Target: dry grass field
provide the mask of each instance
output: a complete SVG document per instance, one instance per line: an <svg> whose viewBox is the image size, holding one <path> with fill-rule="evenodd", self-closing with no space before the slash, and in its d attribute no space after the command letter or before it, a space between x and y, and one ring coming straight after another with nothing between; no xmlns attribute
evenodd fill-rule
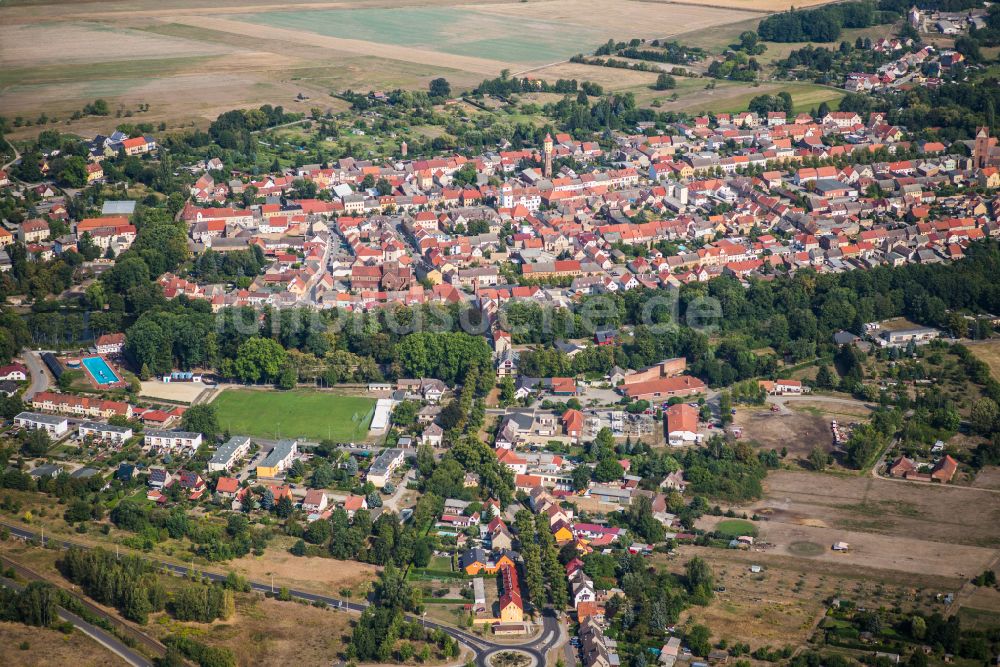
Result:
<svg viewBox="0 0 1000 667"><path fill-rule="evenodd" d="M0 626L0 665L7 667L63 667L71 664L75 667L117 667L129 664L116 655L81 633L75 631L69 635L47 628L31 627L16 623L2 622ZM21 649L22 642L26 643L27 649Z"/></svg>
<svg viewBox="0 0 1000 667"><path fill-rule="evenodd" d="M264 667L277 664L320 665L330 664L349 642L353 616L348 613L316 608L309 605L278 601L253 594L237 595L236 614L226 621L209 624L181 623L167 619L151 624L151 632L162 636L172 632L182 632L208 645L228 648L234 652L238 665L249 667Z"/></svg>
<svg viewBox="0 0 1000 667"><path fill-rule="evenodd" d="M190 0L140 1L100 0L85 2L12 0L0 6L0 24L5 25L5 39L0 42L0 115L33 119L42 112L59 119L59 129L86 134L107 130L115 120L92 118L68 122L69 115L100 96L124 114L148 103L149 111L133 116L132 121L165 122L170 128L201 124L230 108L268 103L303 112L312 107L337 110L340 103L328 94L336 89L424 88L433 77L444 76L459 90L507 69L518 73L564 61L575 53L591 51L609 38L661 38L684 33L712 33L726 25L752 23L766 12L788 7L788 2L772 0L715 0L711 2L648 2L630 0L609 4L594 0L549 0L471 4L448 0L354 0L281 5L267 0L215 0L208 5ZM617 70L602 76L598 68L586 68L596 80L608 78L645 89L649 75L636 79ZM34 125L14 133L14 137L38 132ZM535 75L557 76L556 70Z"/></svg>
<svg viewBox="0 0 1000 667"><path fill-rule="evenodd" d="M296 589L326 594L338 595L341 589L348 588L352 590L352 594L358 594L367 589L370 583L375 580L379 567L353 561L340 561L327 558L297 557L279 549L268 549L264 557L248 556L228 562L225 566L254 581L267 582L273 574L275 580Z"/></svg>
<svg viewBox="0 0 1000 667"><path fill-rule="evenodd" d="M994 378L1000 379L1000 340L990 340L986 341L977 341L966 344L974 355L989 365Z"/></svg>
<svg viewBox="0 0 1000 667"><path fill-rule="evenodd" d="M712 602L704 607L692 607L684 613L682 620L702 623L711 628L715 638L747 642L751 647L797 645L805 641L825 610L825 600L837 596L853 600L862 606L898 606L905 610L936 608L936 594L954 591L962 583L954 578L870 569L840 562L786 556L773 552L749 552L734 550L703 549L685 546L672 559L656 555L652 560L679 574L688 560L696 555L705 559L714 573L716 586L726 589L716 593ZM759 565L763 570L758 573L750 572L750 565Z"/></svg>

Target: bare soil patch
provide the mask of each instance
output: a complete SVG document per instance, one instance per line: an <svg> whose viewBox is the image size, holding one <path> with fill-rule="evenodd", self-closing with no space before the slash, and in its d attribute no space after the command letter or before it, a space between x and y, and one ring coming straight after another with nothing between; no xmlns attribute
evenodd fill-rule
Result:
<svg viewBox="0 0 1000 667"><path fill-rule="evenodd" d="M1000 466L989 466L980 470L977 474L971 486L974 488L1000 490ZM1000 503L1000 496L996 499Z"/></svg>
<svg viewBox="0 0 1000 667"><path fill-rule="evenodd" d="M738 409L733 424L743 429L742 439L756 443L764 450L787 448L789 459L805 459L816 445L827 451L833 451L833 442L829 419L825 417L806 412L774 413L764 406Z"/></svg>
<svg viewBox="0 0 1000 667"><path fill-rule="evenodd" d="M188 382L166 383L154 380L141 383L142 388L140 394L142 396L184 403L190 403L208 388L202 383Z"/></svg>

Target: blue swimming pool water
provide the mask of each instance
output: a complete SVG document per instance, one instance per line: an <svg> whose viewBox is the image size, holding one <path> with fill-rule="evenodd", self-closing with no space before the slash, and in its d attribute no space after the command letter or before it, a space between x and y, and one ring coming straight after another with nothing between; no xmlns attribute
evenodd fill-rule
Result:
<svg viewBox="0 0 1000 667"><path fill-rule="evenodd" d="M106 362L100 357L90 357L82 359L82 363L98 385L108 385L116 383L120 381L120 379Z"/></svg>

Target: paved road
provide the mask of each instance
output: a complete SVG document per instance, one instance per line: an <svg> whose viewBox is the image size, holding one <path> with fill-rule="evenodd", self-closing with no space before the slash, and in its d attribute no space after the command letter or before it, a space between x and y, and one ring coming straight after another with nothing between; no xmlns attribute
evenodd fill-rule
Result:
<svg viewBox="0 0 1000 667"><path fill-rule="evenodd" d="M547 613L542 619L543 625L542 632L535 638L520 644L499 643L477 636L462 629L410 615L406 617L408 621L419 622L428 628L441 630L455 639L473 653L478 667L488 667L488 657L500 651L514 649L527 653L534 658L539 666L544 666L546 653L560 643L562 636L559 620ZM356 602L289 588L290 595L312 602L323 602L336 609L357 613L363 612L369 605L368 601ZM189 576L192 570L212 581L223 581L227 575L192 568L151 558L146 559L171 573L182 576ZM13 536L28 540L39 539L40 535L16 525L0 522L0 526L6 526ZM250 581L250 587L259 592L274 591L272 584ZM56 542L66 550L72 546L86 549L93 548L87 545L60 539ZM45 540L49 545L52 538ZM281 585L276 581L275 586Z"/></svg>
<svg viewBox="0 0 1000 667"><path fill-rule="evenodd" d="M50 382L49 376L40 357L36 352L29 350L25 350L22 355L31 375L30 384L24 395L24 401L27 403L38 393L48 389Z"/></svg>
<svg viewBox="0 0 1000 667"><path fill-rule="evenodd" d="M153 667L153 662L130 648L113 635L103 629L93 625L76 615L60 607L57 611L59 618L70 623L84 634L120 657L127 663L136 667ZM0 585L19 591L23 589L23 585L3 577L0 581Z"/></svg>

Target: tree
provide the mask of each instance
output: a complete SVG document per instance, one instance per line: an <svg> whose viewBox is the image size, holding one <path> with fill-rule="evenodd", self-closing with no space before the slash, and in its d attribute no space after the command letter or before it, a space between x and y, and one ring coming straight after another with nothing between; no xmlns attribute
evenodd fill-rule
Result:
<svg viewBox="0 0 1000 667"><path fill-rule="evenodd" d="M619 461L612 456L607 456L598 461L594 469L594 473L593 478L599 482L610 482L616 480L621 479L624 473L624 469Z"/></svg>
<svg viewBox="0 0 1000 667"><path fill-rule="evenodd" d="M294 510L294 506L290 498L284 494L275 506L275 512L278 517L285 519L291 516Z"/></svg>
<svg viewBox="0 0 1000 667"><path fill-rule="evenodd" d="M828 461L828 456L821 446L817 446L813 448L808 457L810 464L814 470L821 471L825 469Z"/></svg>
<svg viewBox="0 0 1000 667"><path fill-rule="evenodd" d="M63 186L73 188L79 188L84 187L87 183L87 164L83 157L76 156L71 156L63 161L61 166L56 175L57 182Z"/></svg>
<svg viewBox="0 0 1000 667"><path fill-rule="evenodd" d="M833 378L829 368L826 364L822 364L818 369L815 381L817 387L825 389L833 387Z"/></svg>
<svg viewBox="0 0 1000 667"><path fill-rule="evenodd" d="M420 404L414 401L405 400L398 403L393 410L392 415L393 422L398 425L404 427L412 426L416 422L417 414L420 408Z"/></svg>
<svg viewBox="0 0 1000 667"><path fill-rule="evenodd" d="M993 432L996 427L1000 411L996 402L987 396L974 401L971 406L970 419L971 427L979 434L986 436Z"/></svg>
<svg viewBox="0 0 1000 667"><path fill-rule="evenodd" d="M448 98L451 94L451 90L449 82L444 78L434 78L429 85L429 93L431 97L440 98Z"/></svg>
<svg viewBox="0 0 1000 667"><path fill-rule="evenodd" d="M382 507L383 503L382 499L380 495L377 491L373 491L366 496L366 500L369 508L375 508Z"/></svg>
<svg viewBox="0 0 1000 667"><path fill-rule="evenodd" d="M660 73L654 85L654 89L659 91L672 89L676 88L676 80L671 76L666 73Z"/></svg>
<svg viewBox="0 0 1000 667"><path fill-rule="evenodd" d="M714 576L707 562L699 557L694 557L685 564L685 583L694 603L705 605L713 598L713 586Z"/></svg>
<svg viewBox="0 0 1000 667"><path fill-rule="evenodd" d="M305 532L304 536L305 540L313 544L322 545L329 539L332 533L331 525L329 521L323 519L319 519L310 523Z"/></svg>
<svg viewBox="0 0 1000 667"><path fill-rule="evenodd" d="M506 406L512 404L515 398L516 386L513 377L508 375L503 377L498 384L500 391L499 398L500 404Z"/></svg>
<svg viewBox="0 0 1000 667"><path fill-rule="evenodd" d="M192 406L185 411L182 417L182 426L184 430L192 432L200 432L208 442L213 442L220 429L214 405L205 403Z"/></svg>
<svg viewBox="0 0 1000 667"><path fill-rule="evenodd" d="M52 440L46 431L39 429L35 429L24 432L21 438L21 451L26 456L32 457L43 456L49 449L52 445Z"/></svg>
<svg viewBox="0 0 1000 667"><path fill-rule="evenodd" d="M15 604L18 618L23 624L42 627L50 626L57 618L57 592L53 585L47 582L33 581L28 584L18 596Z"/></svg>
<svg viewBox="0 0 1000 667"><path fill-rule="evenodd" d="M591 470L587 465L581 464L575 467L573 471L572 476L574 490L581 491L587 489L591 480Z"/></svg>
<svg viewBox="0 0 1000 667"><path fill-rule="evenodd" d="M276 379L285 361L287 354L284 348L275 340L256 336L250 338L239 346L234 365L236 375L241 381L249 383L266 382Z"/></svg>
<svg viewBox="0 0 1000 667"><path fill-rule="evenodd" d="M709 629L705 626L700 624L696 624L687 632L685 638L687 643L693 654L703 657L706 657L711 648L710 639L711 635Z"/></svg>

